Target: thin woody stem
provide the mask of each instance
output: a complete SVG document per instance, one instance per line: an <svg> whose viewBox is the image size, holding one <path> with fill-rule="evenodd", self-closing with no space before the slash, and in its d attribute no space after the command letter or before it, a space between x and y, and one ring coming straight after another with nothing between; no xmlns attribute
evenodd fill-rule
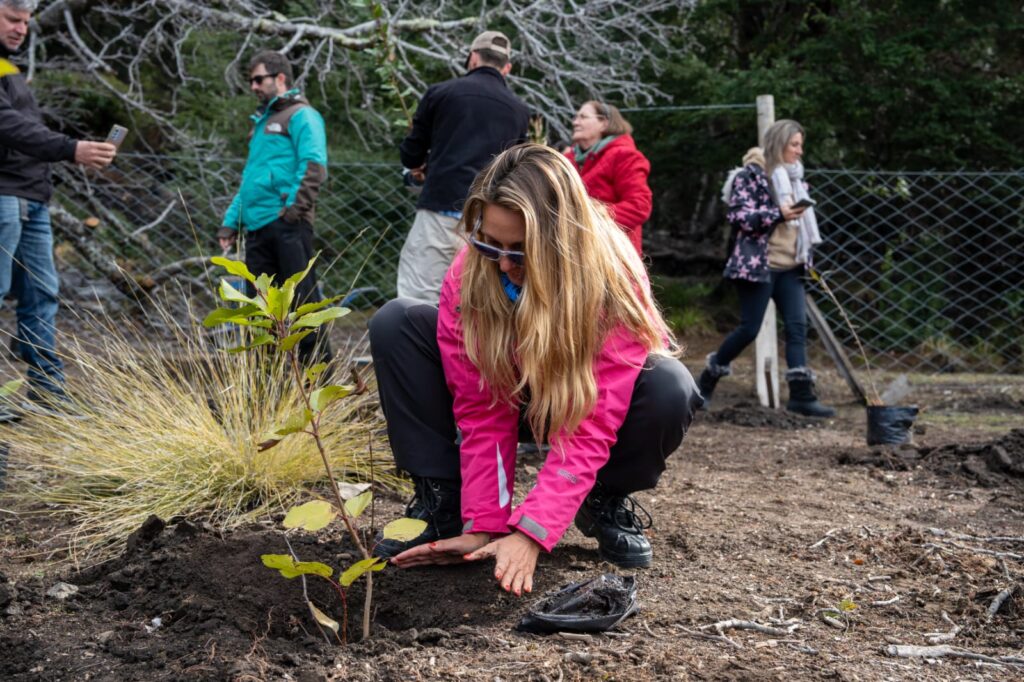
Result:
<svg viewBox="0 0 1024 682"><path fill-rule="evenodd" d="M874 405L884 405L876 386L874 380L869 358L858 334L855 328L842 305L826 282L823 274L818 273L817 280L825 292L836 306L843 318L845 323L853 336L865 365L867 375L874 400Z"/></svg>

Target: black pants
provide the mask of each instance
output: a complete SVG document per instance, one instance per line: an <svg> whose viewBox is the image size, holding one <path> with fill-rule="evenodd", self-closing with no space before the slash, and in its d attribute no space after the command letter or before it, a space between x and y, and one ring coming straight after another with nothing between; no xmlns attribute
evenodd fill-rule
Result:
<svg viewBox="0 0 1024 682"><path fill-rule="evenodd" d="M273 275L275 285L280 286L290 276L305 269L313 254L313 230L308 222L289 223L281 218L261 228L246 233L246 265L254 275L264 274ZM307 336L298 344L299 358L304 365L330 361L332 356L329 340L321 328ZM322 299L317 283L315 268L297 285L294 306L296 307L305 303L316 302Z"/></svg>
<svg viewBox="0 0 1024 682"><path fill-rule="evenodd" d="M386 417L389 439L397 466L415 476L451 479L460 479L459 450L451 397L446 383L436 336L438 307L409 299L397 299L389 302L376 313L369 323L370 342L382 408ZM651 355L636 381L628 413L611 450L609 460L596 477L611 494L625 494L654 487L665 467L665 460L680 444L702 400L691 375L682 363L672 358Z"/></svg>
<svg viewBox="0 0 1024 682"><path fill-rule="evenodd" d="M774 300L783 320L787 368L792 369L807 366L806 347L807 321L805 294L803 282L804 268L800 266L786 271L771 271L771 281L762 283L739 280L735 281L740 300L741 324L725 338L716 354L716 365L728 365L758 336L769 300Z"/></svg>

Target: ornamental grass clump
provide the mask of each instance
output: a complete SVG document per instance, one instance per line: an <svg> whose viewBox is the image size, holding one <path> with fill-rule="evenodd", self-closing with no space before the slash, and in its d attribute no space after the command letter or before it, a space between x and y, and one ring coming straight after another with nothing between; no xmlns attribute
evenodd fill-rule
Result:
<svg viewBox="0 0 1024 682"><path fill-rule="evenodd" d="M63 337L64 353L70 370L68 410L56 416L27 415L20 423L0 428L0 441L11 444L8 489L21 508L66 516L70 523L57 540L66 542L75 563L100 561L122 548L128 535L153 514L165 519L183 517L227 530L286 509L328 484L318 444L307 438L285 439L272 449L259 448L267 433L304 409L303 387L295 383L285 356L268 347L234 355L212 345L209 333L198 325L180 325L164 313L161 320L171 338L153 339L152 326L141 328L107 318L93 319L81 337ZM393 468L385 446L371 447L384 426L374 396L360 386L350 395L325 407L319 424L323 450L338 478L394 486L401 485L387 470Z"/></svg>

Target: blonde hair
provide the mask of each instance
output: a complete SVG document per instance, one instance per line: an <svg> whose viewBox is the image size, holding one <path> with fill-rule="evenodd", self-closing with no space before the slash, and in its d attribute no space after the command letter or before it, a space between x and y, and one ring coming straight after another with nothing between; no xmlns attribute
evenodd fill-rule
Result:
<svg viewBox="0 0 1024 682"><path fill-rule="evenodd" d="M747 151L742 160L742 165L744 166L754 164L764 168L765 166L765 159L763 150L759 147L752 147Z"/></svg>
<svg viewBox="0 0 1024 682"><path fill-rule="evenodd" d="M790 139L797 133L805 135L804 129L798 122L788 119L778 120L768 128L764 135L763 144L766 172L770 176L776 167L783 164L783 152Z"/></svg>
<svg viewBox="0 0 1024 682"><path fill-rule="evenodd" d="M618 108L612 105L595 100L591 100L584 102L583 106L590 105L598 116L606 120L607 123L604 135L631 135L633 130L632 126L624 117Z"/></svg>
<svg viewBox="0 0 1024 682"><path fill-rule="evenodd" d="M524 219L525 280L518 301L513 305L503 290L497 265L470 248L462 273L460 301L465 349L495 401L528 402L526 418L536 438L570 436L595 406L598 394L593 363L609 332L620 325L631 331L650 353L663 352L668 330L649 292L644 265L629 240L600 204L591 201L577 172L564 156L545 146L527 143L511 148L494 159L476 178L464 206L464 229L472 231L488 203L518 212Z"/></svg>

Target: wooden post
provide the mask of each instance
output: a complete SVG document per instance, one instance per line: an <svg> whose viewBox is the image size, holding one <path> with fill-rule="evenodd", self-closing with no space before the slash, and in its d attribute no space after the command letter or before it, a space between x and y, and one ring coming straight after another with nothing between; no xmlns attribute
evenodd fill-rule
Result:
<svg viewBox="0 0 1024 682"><path fill-rule="evenodd" d="M759 401L764 406L776 409L780 406L779 393L778 347L777 338L776 311L774 301L769 301L764 316L760 330L755 342L755 384ZM765 131L775 122L774 100L772 95L759 95L756 99L758 144L763 145Z"/></svg>

